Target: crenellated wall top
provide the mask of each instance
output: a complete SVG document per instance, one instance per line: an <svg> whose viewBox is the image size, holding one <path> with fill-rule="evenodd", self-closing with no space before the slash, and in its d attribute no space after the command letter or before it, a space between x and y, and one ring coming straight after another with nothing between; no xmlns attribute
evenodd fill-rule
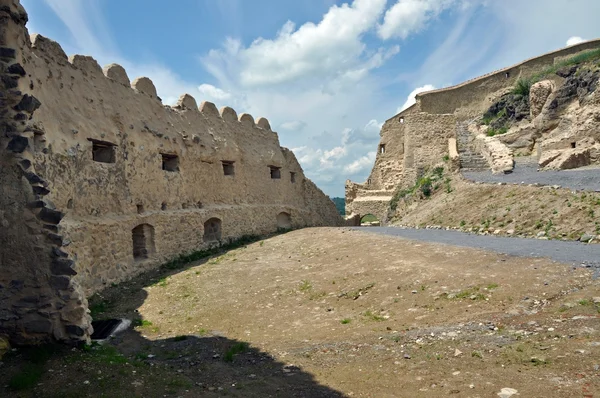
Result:
<svg viewBox="0 0 600 398"><path fill-rule="evenodd" d="M156 86L149 77L138 77L131 81L124 67L114 62L103 67L91 56L76 54L68 56L57 42L38 34L31 34L30 38L32 52L37 55L53 61L60 65L69 65L73 68L80 70L84 75L89 76L103 77L119 84L129 87L138 93L160 101ZM180 111L189 110L198 111L209 118L219 118L227 122L237 122L249 127L272 131L269 121L263 117L256 119L246 112L239 115L233 108L226 106L219 111L213 103L204 100L198 108L196 99L191 95L186 93L181 95L173 108Z"/></svg>

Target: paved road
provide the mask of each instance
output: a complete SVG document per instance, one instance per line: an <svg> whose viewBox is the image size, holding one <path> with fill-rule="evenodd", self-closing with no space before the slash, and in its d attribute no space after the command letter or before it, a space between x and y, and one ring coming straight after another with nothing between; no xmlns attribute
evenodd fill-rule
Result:
<svg viewBox="0 0 600 398"><path fill-rule="evenodd" d="M517 164L513 172L509 174L492 175L491 171L479 172L464 172L463 176L467 179L472 181L490 183L497 183L504 182L508 184L515 183L519 183L549 185L560 185L561 187L576 190L581 190L600 191L600 169L596 168L571 170L553 171L543 171L537 172L537 165L519 165Z"/></svg>
<svg viewBox="0 0 600 398"><path fill-rule="evenodd" d="M582 266L595 269L594 278L600 277L600 244L584 244L579 242L503 237L476 235L457 231L414 229L393 227L354 227L364 232L382 234L416 240L483 249L521 257L546 257L562 263L567 263L576 266Z"/></svg>

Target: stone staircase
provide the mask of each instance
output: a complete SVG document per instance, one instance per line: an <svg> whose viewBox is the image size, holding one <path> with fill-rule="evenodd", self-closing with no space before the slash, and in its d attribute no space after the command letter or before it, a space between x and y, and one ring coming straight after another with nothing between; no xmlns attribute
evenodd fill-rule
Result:
<svg viewBox="0 0 600 398"><path fill-rule="evenodd" d="M537 156L523 156L521 157L514 157L515 167L516 168L535 168L539 167L538 164L538 160Z"/></svg>
<svg viewBox="0 0 600 398"><path fill-rule="evenodd" d="M468 123L457 123L457 148L459 155L460 168L464 171L486 171L490 169L490 167L487 161L473 146L471 142L472 138L471 134L468 130Z"/></svg>

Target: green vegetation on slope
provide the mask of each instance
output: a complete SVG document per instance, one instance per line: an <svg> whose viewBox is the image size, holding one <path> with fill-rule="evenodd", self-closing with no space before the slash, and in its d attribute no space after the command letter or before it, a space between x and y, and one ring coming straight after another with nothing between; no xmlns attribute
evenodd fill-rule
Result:
<svg viewBox="0 0 600 398"><path fill-rule="evenodd" d="M331 199L334 203L340 215L344 216L345 214L345 198L335 197L331 198Z"/></svg>
<svg viewBox="0 0 600 398"><path fill-rule="evenodd" d="M429 197L436 191L441 188L442 184L446 187L447 192L451 192L449 177L442 181L444 171L444 167L436 167L426 173L416 181L415 185L406 189L402 189L398 188L395 192L390 202L390 208L394 211L396 210L399 202L402 199L408 198L415 194L418 194L425 198Z"/></svg>
<svg viewBox="0 0 600 398"><path fill-rule="evenodd" d="M514 123L529 117L529 96L532 85L546 78L550 75L554 74L567 67L595 61L600 59L600 48L594 50L583 52L574 56L557 63L549 66L538 73L530 76L525 76L518 79L512 91L502 97L488 109L488 111L483 115L482 124L489 126L487 133L488 136L492 136L505 134Z"/></svg>

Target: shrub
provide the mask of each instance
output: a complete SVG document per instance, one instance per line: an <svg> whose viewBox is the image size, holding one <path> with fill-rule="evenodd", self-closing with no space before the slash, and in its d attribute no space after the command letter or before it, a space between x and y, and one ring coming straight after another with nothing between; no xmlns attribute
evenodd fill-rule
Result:
<svg viewBox="0 0 600 398"><path fill-rule="evenodd" d="M490 128L488 129L486 134L491 137L495 136L496 135L500 135L504 134L508 132L508 128L505 126L498 129Z"/></svg>
<svg viewBox="0 0 600 398"><path fill-rule="evenodd" d="M529 96L531 85L532 87L533 81L531 78L519 78L513 90L513 94L521 95L525 97Z"/></svg>
<svg viewBox="0 0 600 398"><path fill-rule="evenodd" d="M224 361L227 362L232 362L235 355L245 352L249 349L249 344L245 342L235 343L225 354L224 357Z"/></svg>

